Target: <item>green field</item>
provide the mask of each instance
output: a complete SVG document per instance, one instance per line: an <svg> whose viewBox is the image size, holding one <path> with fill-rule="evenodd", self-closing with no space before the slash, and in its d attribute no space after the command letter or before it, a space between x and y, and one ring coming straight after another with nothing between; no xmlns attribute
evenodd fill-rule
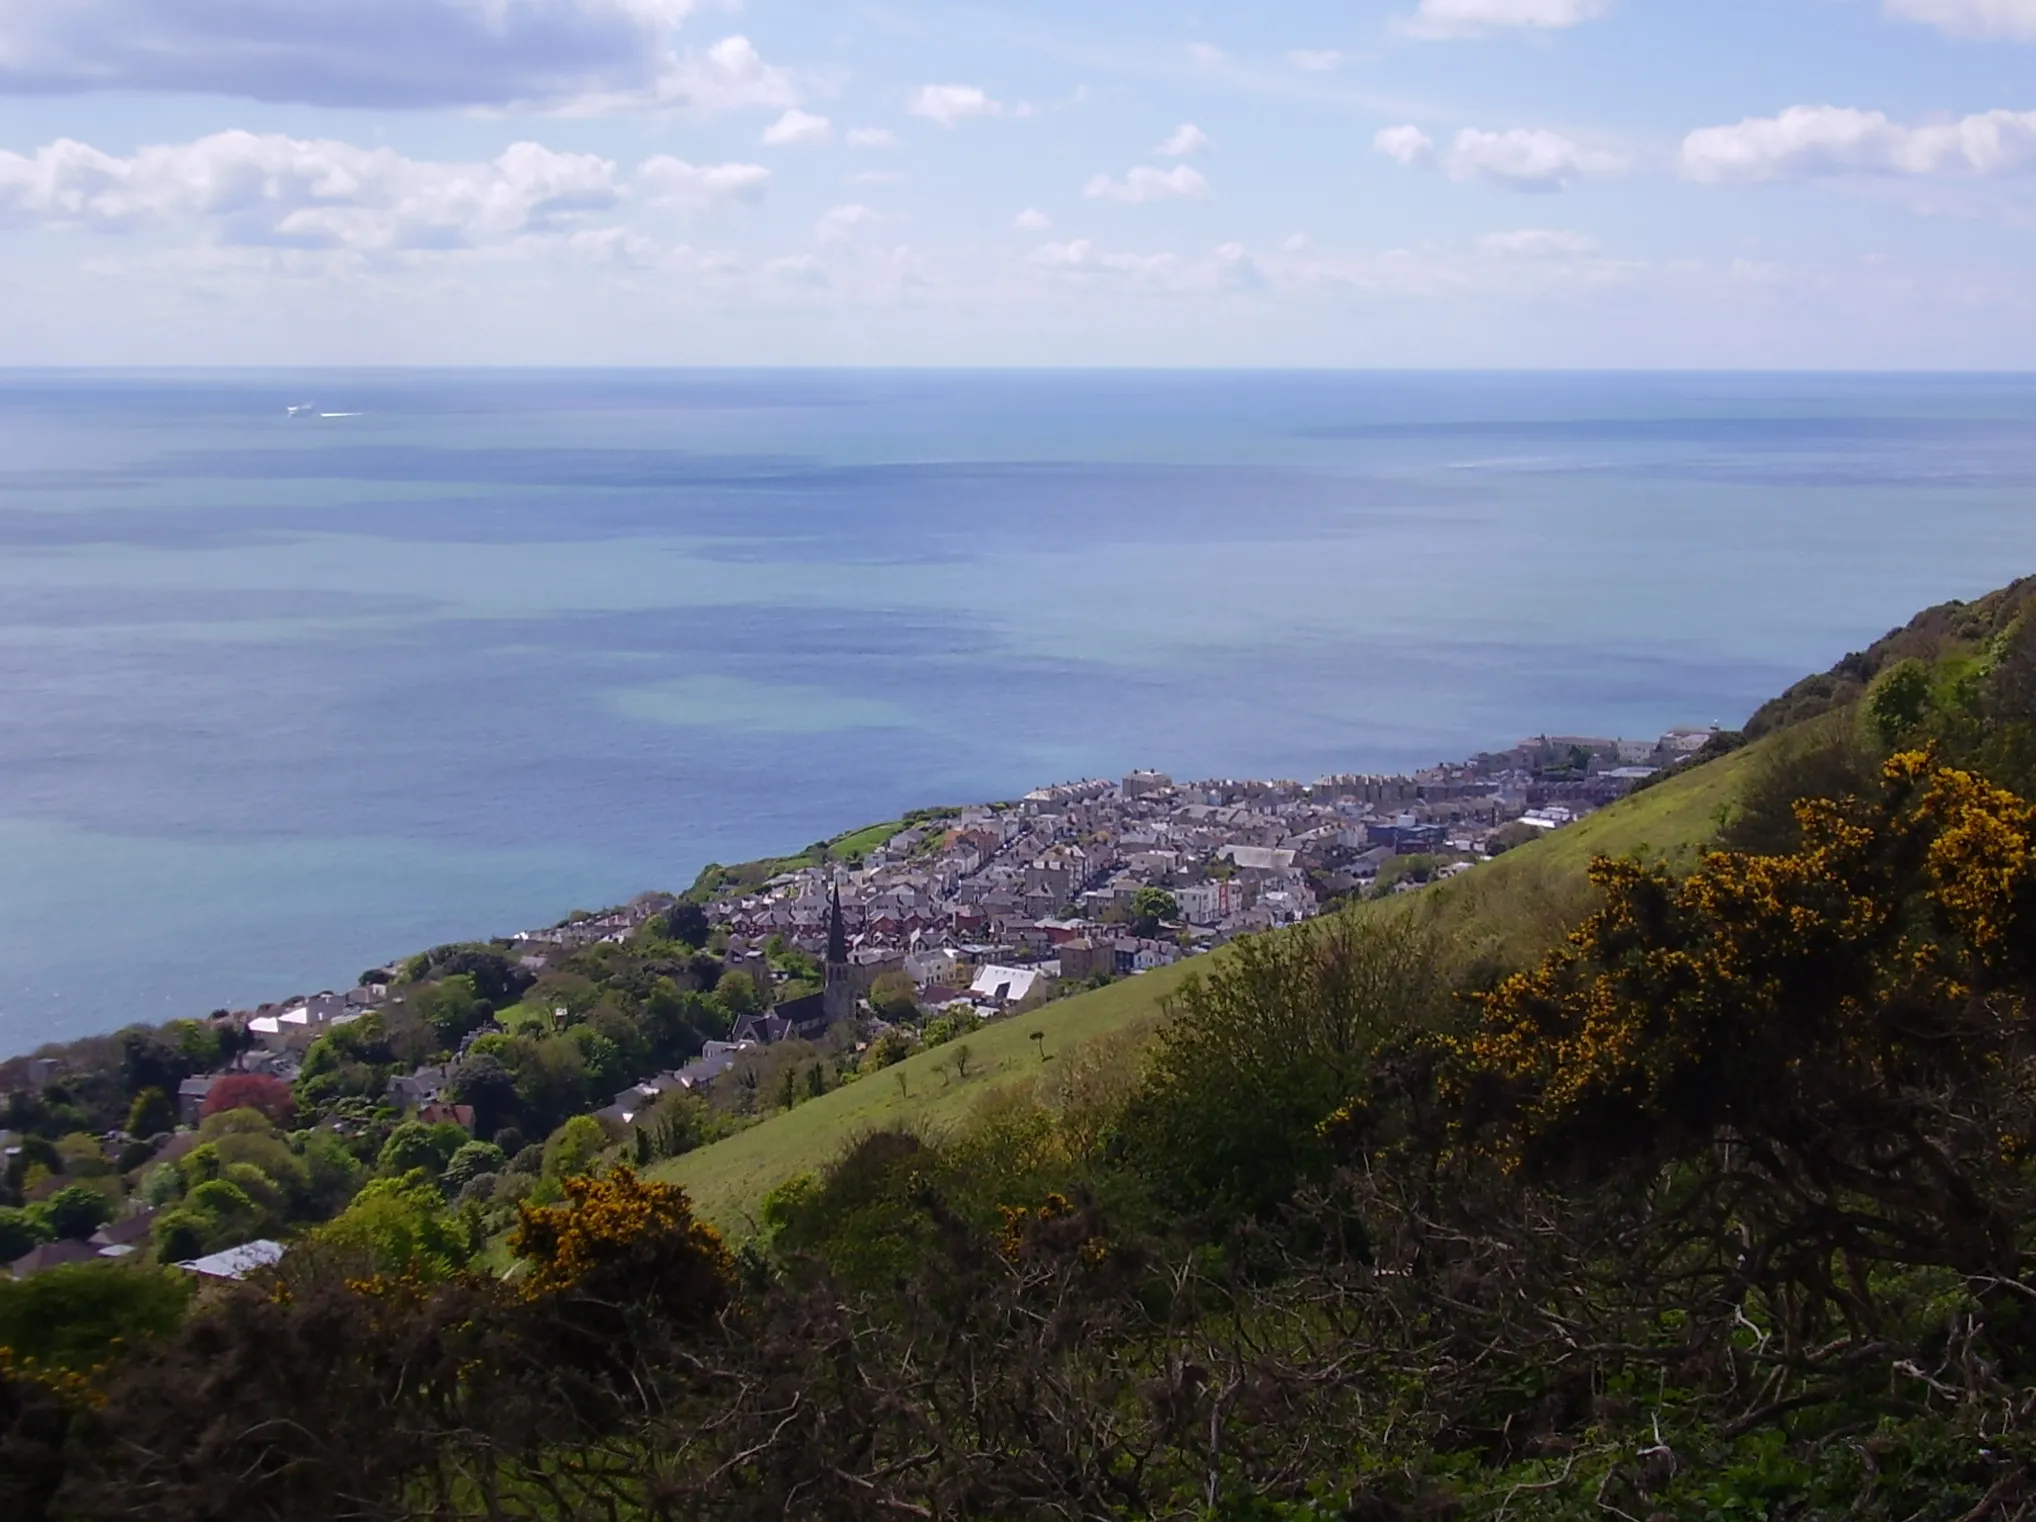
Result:
<svg viewBox="0 0 2036 1522"><path fill-rule="evenodd" d="M964 1083L941 1074L952 1049L938 1047L652 1170L657 1177L686 1186L702 1215L738 1239L753 1234L756 1202L788 1177L822 1168L860 1134L897 1125L923 1131L957 1123L989 1091L1040 1068L1031 1032L1044 1031L1047 1054L1158 1016L1162 1001L1195 971L1193 960L1056 1002L1030 1015L994 1022L967 1038L974 1061ZM1515 957L1530 958L1564 932L1588 901L1583 872L1592 855L1646 855L1685 865L1714 834L1745 780L1770 746L1766 740L1635 795L1543 840L1535 841L1436 888L1361 907L1357 913L1432 912L1447 927L1492 935Z"/></svg>
<svg viewBox="0 0 2036 1522"><path fill-rule="evenodd" d="M903 1126L926 1133L957 1122L990 1090L1041 1069L1041 1053L1030 1034L1044 1032L1043 1050L1048 1058L1072 1045L1154 1016L1163 997L1181 983L1193 964L1183 963L988 1024L965 1039L971 1055L968 1079L957 1082L940 1070L952 1060L954 1045L937 1047L768 1119L732 1137L653 1168L653 1176L685 1186L702 1215L739 1240L754 1232L754 1207L763 1194L787 1178L822 1167L857 1137L871 1130Z"/></svg>
<svg viewBox="0 0 2036 1522"><path fill-rule="evenodd" d="M732 866L715 863L704 868L685 896L702 904L717 894L736 890L753 891L778 875L832 862L858 867L871 852L908 827L952 817L960 810L949 807L915 811L901 819L868 825L814 845L796 855L763 859Z"/></svg>

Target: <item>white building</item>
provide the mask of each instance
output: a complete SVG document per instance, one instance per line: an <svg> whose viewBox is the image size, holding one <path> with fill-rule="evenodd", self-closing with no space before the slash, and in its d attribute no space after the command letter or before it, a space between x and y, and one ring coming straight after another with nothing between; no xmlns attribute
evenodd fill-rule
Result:
<svg viewBox="0 0 2036 1522"><path fill-rule="evenodd" d="M1046 982L1041 969L985 965L979 969L970 989L971 997L1005 1007L1020 1003Z"/></svg>

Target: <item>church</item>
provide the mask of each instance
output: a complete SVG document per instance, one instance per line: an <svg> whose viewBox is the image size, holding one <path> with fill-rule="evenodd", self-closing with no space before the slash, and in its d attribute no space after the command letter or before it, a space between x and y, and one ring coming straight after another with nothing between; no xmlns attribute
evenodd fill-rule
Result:
<svg viewBox="0 0 2036 1522"><path fill-rule="evenodd" d="M851 962L838 885L831 894L825 957L823 1003L827 1027L855 1017L859 998L864 990L857 986L856 970Z"/></svg>

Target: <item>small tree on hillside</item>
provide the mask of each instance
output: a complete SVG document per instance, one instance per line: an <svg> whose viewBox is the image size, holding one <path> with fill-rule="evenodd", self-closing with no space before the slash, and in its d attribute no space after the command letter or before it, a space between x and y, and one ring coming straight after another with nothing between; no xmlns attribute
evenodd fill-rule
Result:
<svg viewBox="0 0 2036 1522"><path fill-rule="evenodd" d="M72 1185L57 1192L47 1200L34 1207L52 1236L60 1240L84 1239L111 1218L112 1208L106 1196L97 1190L84 1185Z"/></svg>
<svg viewBox="0 0 2036 1522"><path fill-rule="evenodd" d="M900 1023L916 1019L919 1012L917 986L908 975L899 970L882 973L873 983L868 996L872 1010L881 1018L894 1023Z"/></svg>
<svg viewBox="0 0 2036 1522"><path fill-rule="evenodd" d="M698 904L682 901L671 908L663 918L663 932L669 939L697 949L705 946L711 933L711 925L705 910Z"/></svg>
<svg viewBox="0 0 2036 1522"><path fill-rule="evenodd" d="M166 1094L161 1088L150 1087L137 1094L129 1112L125 1128L130 1136L145 1139L175 1130L177 1113Z"/></svg>
<svg viewBox="0 0 2036 1522"><path fill-rule="evenodd" d="M1137 936L1149 939L1155 937L1164 923L1178 919L1180 912L1178 901L1169 893L1156 887L1142 887L1133 895L1130 906L1131 927Z"/></svg>

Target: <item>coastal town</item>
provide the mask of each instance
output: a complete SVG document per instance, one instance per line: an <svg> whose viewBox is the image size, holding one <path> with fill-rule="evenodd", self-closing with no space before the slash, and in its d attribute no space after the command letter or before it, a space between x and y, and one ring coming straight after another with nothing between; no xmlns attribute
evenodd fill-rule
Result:
<svg viewBox="0 0 2036 1522"><path fill-rule="evenodd" d="M1339 775L1314 781L1177 780L1156 770L1041 787L1013 802L939 811L896 832L857 864L823 863L780 873L751 891L718 891L706 905L710 921L728 931L733 955L775 936L818 955L826 946L832 905L840 904L854 984L864 991L884 972L901 971L942 1002L967 1002L984 1015L1032 997L1042 983L1082 986L1171 964L1243 935L1313 918L1329 903L1377 891L1408 891L1461 872L1512 843L1574 822L1699 752L1716 731L1679 729L1647 741L1543 736L1504 751L1404 775ZM569 926L540 935L563 938L594 931Z"/></svg>
<svg viewBox="0 0 2036 1522"><path fill-rule="evenodd" d="M684 1071L645 1079L642 1093L618 1095L610 1118L623 1119L669 1085L707 1086L751 1046L817 1036L866 1012L868 994L888 973L909 979L922 1010L989 1018L1073 990L1171 965L1244 935L1314 918L1329 904L1367 894L1415 891L1535 835L1563 828L1699 753L1717 730L1680 727L1651 740L1539 735L1506 750L1401 775L1335 774L1308 784L1278 780L1177 780L1157 770L1043 786L1014 801L927 811L851 860L823 859L748 882L751 872L709 868L693 891L725 964L755 980L758 1006ZM396 964L355 987L222 1014L252 1039L237 1068L293 1080L305 1051L321 1036L401 997ZM624 942L682 900L652 891L622 906L515 933L498 942L531 979L587 946ZM786 988L766 948L791 947L824 962L820 989ZM438 1120L441 1069L426 1068L391 1087L403 1107ZM186 1079L179 1106L194 1116L218 1074Z"/></svg>
<svg viewBox="0 0 2036 1522"><path fill-rule="evenodd" d="M162 1089L167 1108L147 1135L130 1126L79 1138L106 1168L157 1167L198 1145L201 1125L263 1084L283 1110L307 1103L343 1134L407 1125L492 1146L542 1117L534 1142L571 1115L593 1116L610 1142L650 1151L649 1131L670 1124L670 1103L707 1103L735 1127L762 1113L768 1092L794 1103L795 1072L814 1094L986 1022L1207 953L1239 937L1309 920L1342 901L1416 891L1543 834L1563 829L1714 746L1714 729L1677 729L1646 741L1541 735L1503 751L1402 775L1336 775L1315 780L1179 780L1157 771L1047 785L1007 802L924 810L895 825L863 830L784 860L707 868L687 893L647 892L624 905L481 942L437 948L364 972L356 984L187 1021L184 1036L219 1052L215 1062L190 1062ZM485 1074L538 1051L531 1042L580 1042L563 1059L586 1072L577 1098L505 1117L487 1113ZM0 1089L24 1116L76 1083L76 1047L0 1063ZM102 1222L97 1237L44 1240L14 1272L125 1252L155 1214L128 1200L129 1214ZM589 962L659 957L666 994L616 1002L588 984ZM73 1168L28 1170L19 1137L0 1136L28 1200L75 1182ZM646 1039L657 997L695 1021L661 1046ZM603 1068L591 1055L603 1019L614 1051L640 1050L644 1067ZM245 1272L241 1258L191 1257L195 1274ZM353 1088L323 1092L313 1080L347 1072ZM244 1231L203 1240L238 1251Z"/></svg>

